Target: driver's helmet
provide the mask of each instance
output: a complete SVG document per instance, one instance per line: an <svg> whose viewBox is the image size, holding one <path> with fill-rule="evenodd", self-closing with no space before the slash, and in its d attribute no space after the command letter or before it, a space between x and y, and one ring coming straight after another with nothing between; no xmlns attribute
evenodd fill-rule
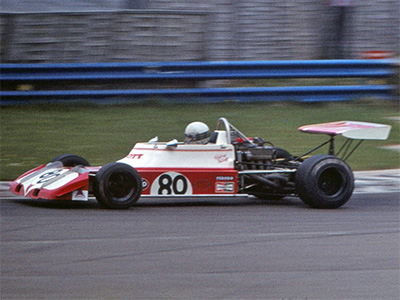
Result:
<svg viewBox="0 0 400 300"><path fill-rule="evenodd" d="M202 122L192 122L186 127L185 132L185 137L184 142L188 144L204 144L208 142L210 135L209 127L204 123Z"/></svg>

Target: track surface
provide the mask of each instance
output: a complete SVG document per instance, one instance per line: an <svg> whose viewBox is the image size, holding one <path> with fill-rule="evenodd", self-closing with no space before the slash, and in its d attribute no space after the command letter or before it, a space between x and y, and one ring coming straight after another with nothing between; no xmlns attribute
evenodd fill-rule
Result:
<svg viewBox="0 0 400 300"><path fill-rule="evenodd" d="M137 206L125 211L101 210L95 200L84 203L64 203L13 198L8 192L2 191L1 196L1 299L398 299L400 294L399 193L373 194L357 194L342 208L335 210L322 210L308 209L298 198L289 198L279 202L264 202L249 198L229 199L163 200L151 199L141 200Z"/></svg>

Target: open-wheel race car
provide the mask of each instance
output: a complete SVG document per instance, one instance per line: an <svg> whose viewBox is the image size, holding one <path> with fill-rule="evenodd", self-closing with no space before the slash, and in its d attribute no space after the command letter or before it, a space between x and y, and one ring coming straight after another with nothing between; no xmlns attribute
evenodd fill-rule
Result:
<svg viewBox="0 0 400 300"><path fill-rule="evenodd" d="M201 136L205 143L193 143L173 141L167 142L158 142L158 137L143 143L137 143L126 157L100 167L92 167L83 157L67 154L56 157L50 163L42 165L23 174L10 184L10 190L15 194L36 199L87 201L90 196L95 196L100 205L107 208L121 209L131 207L142 197L192 197L245 196L252 195L261 199L280 199L286 196L299 196L304 203L313 208L337 208L349 201L354 189L354 177L351 169L345 161L364 140L369 139L383 140L388 138L391 129L389 125L362 122L344 121L303 126L298 129L303 132L329 135L327 141L299 156L294 156L284 149L278 148L261 138L248 138L224 118L219 118L216 129L209 138ZM347 138L339 150L335 151L334 142L336 134ZM311 152L328 145L328 154L310 156ZM353 140L359 140L356 145L352 145Z"/></svg>

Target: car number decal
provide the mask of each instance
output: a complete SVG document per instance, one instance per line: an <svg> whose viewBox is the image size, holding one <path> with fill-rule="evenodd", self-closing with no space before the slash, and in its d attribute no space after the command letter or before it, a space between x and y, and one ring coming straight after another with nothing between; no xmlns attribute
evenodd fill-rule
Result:
<svg viewBox="0 0 400 300"><path fill-rule="evenodd" d="M35 183L34 183L35 185L44 183L49 181L60 175L65 172L63 169L56 169L51 171L50 171L43 174L39 176L39 180Z"/></svg>
<svg viewBox="0 0 400 300"><path fill-rule="evenodd" d="M151 195L192 195L193 191L192 186L189 180L183 175L179 173L175 172L166 172L157 177L153 182L151 188L151 192L150 190Z"/></svg>

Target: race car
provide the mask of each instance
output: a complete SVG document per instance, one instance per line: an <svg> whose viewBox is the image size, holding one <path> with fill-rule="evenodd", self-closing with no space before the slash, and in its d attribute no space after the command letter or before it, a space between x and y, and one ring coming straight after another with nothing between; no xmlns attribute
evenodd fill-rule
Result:
<svg viewBox="0 0 400 300"><path fill-rule="evenodd" d="M302 132L328 135L327 141L299 156L294 156L284 149L279 148L259 137L248 138L224 118L220 118L212 134L207 134L208 126L200 122L190 125L205 132L188 132L183 143L176 140L168 142L159 142L157 137L147 142L137 143L127 156L115 162L96 167L90 166L87 160L77 155L64 154L53 159L50 163L42 165L23 174L10 184L10 190L15 194L36 199L87 201L93 195L102 207L114 209L125 209L134 205L142 197L241 197L251 195L261 199L281 199L286 196L297 196L310 207L331 209L342 207L350 198L354 189L354 180L353 173L346 161L363 140L370 139L384 140L388 138L391 129L390 125L350 121L343 121L303 126L298 129ZM347 138L339 150L335 151L334 141L337 134ZM328 154L310 156L311 152L328 145ZM353 140L359 140L356 145L352 146ZM187 126L186 131L192 130Z"/></svg>

